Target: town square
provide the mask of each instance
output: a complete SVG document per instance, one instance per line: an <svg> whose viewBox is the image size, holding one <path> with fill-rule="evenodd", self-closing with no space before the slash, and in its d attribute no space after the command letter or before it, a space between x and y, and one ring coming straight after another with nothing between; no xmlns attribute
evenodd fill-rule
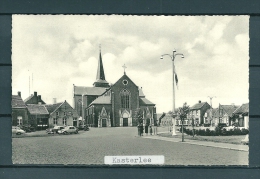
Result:
<svg viewBox="0 0 260 179"><path fill-rule="evenodd" d="M142 166L156 156L162 156L165 165L248 165L249 143L249 135L248 64L249 60L248 51L248 16L126 16L114 15L110 16L28 15L13 15L12 66L12 139L13 155L12 159L14 164L56 164L103 165L107 156L112 156L115 165L135 160L140 159ZM131 160L126 156L133 156Z"/></svg>

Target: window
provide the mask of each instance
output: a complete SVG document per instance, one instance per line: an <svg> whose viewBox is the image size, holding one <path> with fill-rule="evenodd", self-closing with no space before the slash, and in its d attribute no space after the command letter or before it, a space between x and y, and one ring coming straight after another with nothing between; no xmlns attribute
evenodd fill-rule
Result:
<svg viewBox="0 0 260 179"><path fill-rule="evenodd" d="M64 116L66 116L66 112L64 112Z"/></svg>
<svg viewBox="0 0 260 179"><path fill-rule="evenodd" d="M17 119L17 125L22 125L22 116L18 116Z"/></svg>
<svg viewBox="0 0 260 179"><path fill-rule="evenodd" d="M129 108L130 106L130 95L129 90L128 92L125 88L123 91L122 90L120 94L121 100L121 108Z"/></svg>
<svg viewBox="0 0 260 179"><path fill-rule="evenodd" d="M56 116L59 116L59 112L56 112Z"/></svg>
<svg viewBox="0 0 260 179"><path fill-rule="evenodd" d="M63 125L67 125L67 119L65 118L63 118Z"/></svg>
<svg viewBox="0 0 260 179"><path fill-rule="evenodd" d="M57 118L53 118L53 124L56 124L57 126Z"/></svg>

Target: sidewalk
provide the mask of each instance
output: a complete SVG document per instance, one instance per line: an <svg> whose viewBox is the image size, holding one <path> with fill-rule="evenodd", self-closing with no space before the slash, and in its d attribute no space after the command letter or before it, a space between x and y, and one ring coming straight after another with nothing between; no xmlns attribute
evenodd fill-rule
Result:
<svg viewBox="0 0 260 179"><path fill-rule="evenodd" d="M151 139L167 141L172 142L178 142L186 144L197 145L211 147L221 148L226 149L242 151L248 152L249 150L249 149L248 145L238 145L226 143L215 142L205 141L194 140L184 139L184 142L182 142L180 138L174 138L164 137L156 135L157 136L152 135L154 136L144 136L141 138Z"/></svg>

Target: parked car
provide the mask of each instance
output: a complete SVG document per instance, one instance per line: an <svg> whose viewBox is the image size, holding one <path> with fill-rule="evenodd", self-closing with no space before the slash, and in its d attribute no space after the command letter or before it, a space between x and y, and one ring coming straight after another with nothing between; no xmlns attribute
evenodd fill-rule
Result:
<svg viewBox="0 0 260 179"><path fill-rule="evenodd" d="M69 134L73 133L77 134L78 133L78 129L76 127L72 126L66 126L64 129L58 130L58 133L61 134Z"/></svg>
<svg viewBox="0 0 260 179"><path fill-rule="evenodd" d="M47 130L46 128L46 133L50 134L54 134L53 128L48 128Z"/></svg>
<svg viewBox="0 0 260 179"><path fill-rule="evenodd" d="M66 127L62 126L56 126L52 129L53 133L58 133L58 131L64 129Z"/></svg>
<svg viewBox="0 0 260 179"><path fill-rule="evenodd" d="M35 132L35 128L29 124L30 125L26 125L18 126L19 127L27 133L30 132Z"/></svg>
<svg viewBox="0 0 260 179"><path fill-rule="evenodd" d="M89 129L88 125L81 125L78 127L78 131L79 130L89 131Z"/></svg>
<svg viewBox="0 0 260 179"><path fill-rule="evenodd" d="M21 128L16 126L12 126L12 133L18 135L20 135L25 133L25 131L21 129Z"/></svg>
<svg viewBox="0 0 260 179"><path fill-rule="evenodd" d="M241 140L241 142L242 144L247 145L249 144L249 135L247 134L244 139Z"/></svg>

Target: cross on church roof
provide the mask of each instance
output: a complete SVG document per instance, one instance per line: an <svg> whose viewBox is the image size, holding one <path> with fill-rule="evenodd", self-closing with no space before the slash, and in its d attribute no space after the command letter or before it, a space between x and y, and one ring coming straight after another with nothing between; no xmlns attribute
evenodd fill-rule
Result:
<svg viewBox="0 0 260 179"><path fill-rule="evenodd" d="M125 63L122 67L124 68L124 75L125 73L126 75L125 70L127 67L126 68Z"/></svg>

